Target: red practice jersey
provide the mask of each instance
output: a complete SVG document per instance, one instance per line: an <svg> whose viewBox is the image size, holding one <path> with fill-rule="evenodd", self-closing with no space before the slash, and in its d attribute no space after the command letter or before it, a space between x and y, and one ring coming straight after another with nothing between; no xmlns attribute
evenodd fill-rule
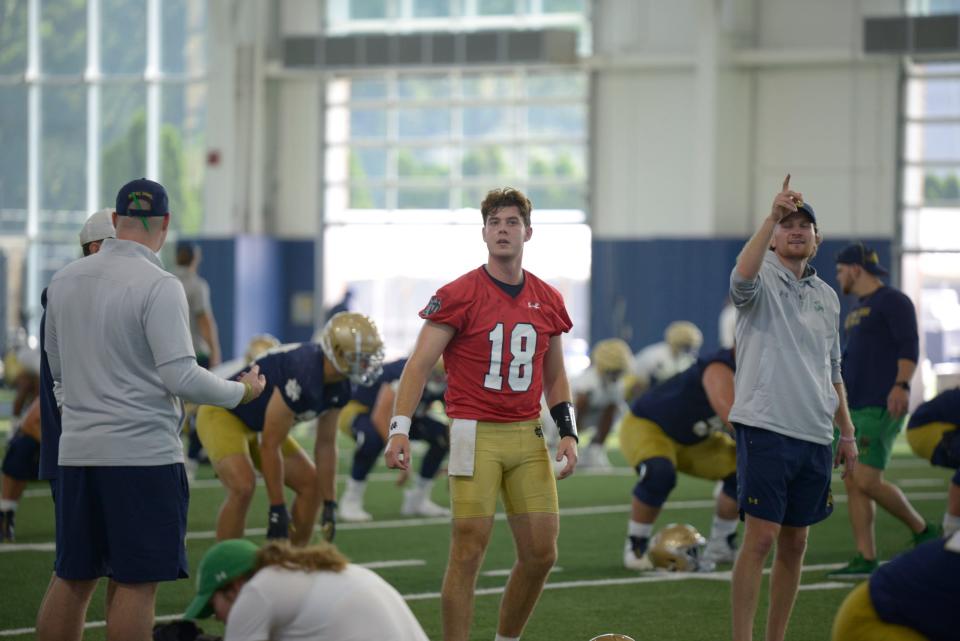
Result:
<svg viewBox="0 0 960 641"><path fill-rule="evenodd" d="M539 417L543 383L543 364L551 337L570 331L572 325L560 293L553 287L525 270L522 291L514 299L498 286L481 266L439 289L420 313L421 318L453 327L457 332L444 350L444 365L447 373L446 410L449 417L507 423Z"/></svg>

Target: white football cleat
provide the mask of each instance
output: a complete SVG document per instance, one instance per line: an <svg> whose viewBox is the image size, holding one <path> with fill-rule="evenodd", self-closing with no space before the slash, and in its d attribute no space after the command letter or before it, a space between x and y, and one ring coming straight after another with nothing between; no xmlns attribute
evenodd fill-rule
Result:
<svg viewBox="0 0 960 641"><path fill-rule="evenodd" d="M451 513L449 509L431 501L428 495L416 488L412 488L404 491L404 500L401 509L401 515L406 516L443 517L450 516Z"/></svg>
<svg viewBox="0 0 960 641"><path fill-rule="evenodd" d="M363 509L362 504L357 502L343 500L339 505L337 511L337 515L340 520L344 522L369 522L373 520L372 515Z"/></svg>
<svg viewBox="0 0 960 641"><path fill-rule="evenodd" d="M706 545L703 554L703 560L714 564L725 563L733 563L736 559L738 550L733 536L721 538L711 538Z"/></svg>
<svg viewBox="0 0 960 641"><path fill-rule="evenodd" d="M645 552L641 557L637 557L633 549L630 539L628 538L625 544L623 560L625 568L637 571L651 571L655 569L649 557Z"/></svg>

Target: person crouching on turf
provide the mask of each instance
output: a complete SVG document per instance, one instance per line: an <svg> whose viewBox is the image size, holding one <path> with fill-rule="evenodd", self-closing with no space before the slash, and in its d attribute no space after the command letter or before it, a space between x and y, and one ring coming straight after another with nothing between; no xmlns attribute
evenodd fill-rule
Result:
<svg viewBox="0 0 960 641"><path fill-rule="evenodd" d="M676 482L678 470L698 478L722 481L722 490L717 494L714 521L704 557L712 563L733 562L736 552L735 540L738 521L736 481L736 449L734 440L725 429L734 398L735 357L732 349L719 351L698 360L688 369L649 391L635 401L620 427L620 446L629 464L638 470L639 479L633 491L632 510L624 553L624 565L629 569L645 571L654 569L647 552L653 525Z"/></svg>
<svg viewBox="0 0 960 641"><path fill-rule="evenodd" d="M262 471L269 502L267 538L290 538L294 544L309 544L321 501L323 505L321 522L326 540L333 539L335 523L336 425L339 411L350 399L350 382L369 385L378 377L382 366L383 345L377 328L369 318L360 313L344 312L331 317L321 333L319 341L286 345L269 351L254 362L267 377L268 387L257 401L231 410L201 405L197 417L198 434L227 493L218 517L216 530L217 540L243 537L247 512L256 486L255 469ZM314 456L316 466L289 433L295 424L317 418L317 434ZM294 490L296 497L288 514L283 493L284 484Z"/></svg>
<svg viewBox="0 0 960 641"><path fill-rule="evenodd" d="M384 450L398 382L408 359L404 358L386 364L378 381L370 387L354 386L351 401L340 413L339 430L352 437L356 442L351 471L338 507L339 518L347 522L363 522L372 520L373 516L362 507L368 475ZM446 389L446 376L441 359L433 369L420 402L413 415L410 438L425 441L429 446L420 466L420 472L412 488L405 490L401 514L406 516L442 517L451 515L449 509L431 501L431 490L441 465L449 450L448 426L444 416L438 416L432 409L435 403L443 404L443 396ZM407 471L401 470L400 483L406 481Z"/></svg>

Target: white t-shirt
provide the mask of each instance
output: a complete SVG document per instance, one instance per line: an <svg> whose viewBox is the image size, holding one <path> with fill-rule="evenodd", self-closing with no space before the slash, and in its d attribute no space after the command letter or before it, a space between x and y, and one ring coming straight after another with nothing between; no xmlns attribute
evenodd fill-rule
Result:
<svg viewBox="0 0 960 641"><path fill-rule="evenodd" d="M696 362L696 353L681 353L675 356L667 342L658 342L647 347L636 353L634 371L636 375L648 382L648 386L652 387L663 382L688 368Z"/></svg>
<svg viewBox="0 0 960 641"><path fill-rule="evenodd" d="M350 563L342 572L323 571L310 573L273 567L264 568L245 584L229 612L224 641L427 641L428 637L399 593L373 571Z"/></svg>

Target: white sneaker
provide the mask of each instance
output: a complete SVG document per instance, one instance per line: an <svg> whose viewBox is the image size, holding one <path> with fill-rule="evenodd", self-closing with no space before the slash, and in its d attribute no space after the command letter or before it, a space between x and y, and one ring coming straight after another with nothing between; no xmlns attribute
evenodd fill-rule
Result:
<svg viewBox="0 0 960 641"><path fill-rule="evenodd" d="M646 553L639 557L635 555L631 542L628 538L625 544L623 560L625 568L637 571L650 571L654 570L654 566Z"/></svg>
<svg viewBox="0 0 960 641"><path fill-rule="evenodd" d="M408 516L443 517L450 515L450 510L442 506L431 501L430 498L417 488L414 488L404 491L404 500L401 509L401 515Z"/></svg>
<svg viewBox="0 0 960 641"><path fill-rule="evenodd" d="M596 451L594 455L593 467L596 469L607 470L612 469L612 465L608 457L606 449L601 445L599 445L594 448Z"/></svg>
<svg viewBox="0 0 960 641"><path fill-rule="evenodd" d="M578 466L598 470L606 470L612 467L604 447L598 444L590 444L583 450L581 459L578 462Z"/></svg>
<svg viewBox="0 0 960 641"><path fill-rule="evenodd" d="M708 542L704 550L703 559L714 564L723 563L733 563L736 559L738 550L735 541L735 535L722 538L711 538Z"/></svg>
<svg viewBox="0 0 960 641"><path fill-rule="evenodd" d="M343 500L339 505L337 511L338 519L344 522L368 522L373 520L372 515L363 509L362 504L358 502Z"/></svg>

